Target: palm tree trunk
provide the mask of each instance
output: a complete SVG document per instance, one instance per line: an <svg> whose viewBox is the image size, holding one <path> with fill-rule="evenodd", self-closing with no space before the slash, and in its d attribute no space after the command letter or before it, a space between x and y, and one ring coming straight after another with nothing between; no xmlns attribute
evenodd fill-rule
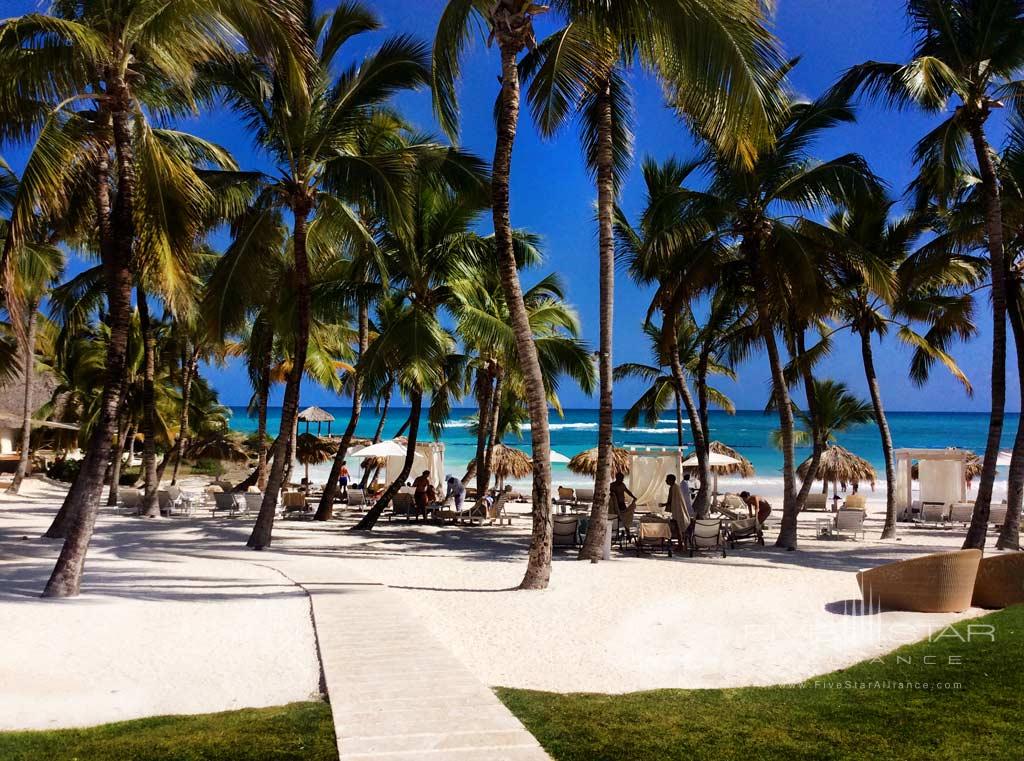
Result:
<svg viewBox="0 0 1024 761"><path fill-rule="evenodd" d="M801 373L805 391L812 436L812 453L811 462L807 476L802 483L796 496L797 510L802 510L814 481L817 476L821 458L827 443L822 428L821 415L815 392L814 379L810 369L805 362L800 361ZM806 353L804 327L794 321L793 330L794 343L798 360L802 360Z"/></svg>
<svg viewBox="0 0 1024 761"><path fill-rule="evenodd" d="M267 419L269 402L271 353L272 349L268 347L262 356L259 372L257 395L258 419L258 461L256 473L256 482L260 491L265 493L268 476L269 449L267 439Z"/></svg>
<svg viewBox="0 0 1024 761"><path fill-rule="evenodd" d="M388 382L385 390L383 403L376 430L372 442L374 444L379 443L382 437L384 428L388 417L394 385L394 380ZM365 491L370 482L371 474L371 468L363 468L363 472L360 483L360 489Z"/></svg>
<svg viewBox="0 0 1024 761"><path fill-rule="evenodd" d="M705 343L700 354L697 369L696 384L699 419L705 442L710 448L711 439L709 419L708 380L709 350Z"/></svg>
<svg viewBox="0 0 1024 761"><path fill-rule="evenodd" d="M422 407L423 391L416 389L410 393L411 410L409 420L406 455L401 472L389 485L383 494L374 505L352 530L361 531L367 531L371 530L385 509L398 491L406 482L414 463L419 424Z"/></svg>
<svg viewBox="0 0 1024 761"><path fill-rule="evenodd" d="M894 451L891 433L883 405L880 388L874 365L870 331L865 328L860 328L862 357L864 368L877 426L881 437L886 476L886 516L881 538L886 539L894 537L896 533L896 480Z"/></svg>
<svg viewBox="0 0 1024 761"><path fill-rule="evenodd" d="M993 336L991 382L991 412L985 452L972 519L963 547L981 549L985 546L991 501L1004 420L1006 387L1006 292L1002 221L999 184L991 154L984 131L983 120L979 120L969 126L981 176L992 284Z"/></svg>
<svg viewBox="0 0 1024 761"><path fill-rule="evenodd" d="M179 424L179 432L176 444L175 460L170 483L176 485L180 465L189 441L189 411L192 381L197 371L198 363L198 346L189 358L182 374L182 409Z"/></svg>
<svg viewBox="0 0 1024 761"><path fill-rule="evenodd" d="M307 222L311 207L305 203L294 208L293 247L295 263L294 284L296 299L296 333L294 339L292 367L287 379L282 406L280 426L274 459L257 519L247 544L251 548L259 550L271 545L272 531L278 496L284 482L286 466L290 458L297 417L301 384L304 372L308 342L310 322L310 283L309 266L306 245Z"/></svg>
<svg viewBox="0 0 1024 761"><path fill-rule="evenodd" d="M160 516L157 494L159 484L158 480L155 438L156 419L155 400L155 391L156 337L149 310L147 295L140 285L136 290L140 322L144 348L144 370L142 402L143 406L142 424L143 442L143 462L144 492L142 504L143 517L155 518Z"/></svg>
<svg viewBox="0 0 1024 761"><path fill-rule="evenodd" d="M1001 528L996 547L1001 550L1020 550L1020 523L1022 507L1024 500L1024 382L1020 389L1022 404L1009 467L1006 517ZM1009 319L1015 343L1019 378L1024 379L1024 304L1021 284L1014 279L1007 279L1007 304Z"/></svg>
<svg viewBox="0 0 1024 761"><path fill-rule="evenodd" d="M705 439L703 429L699 417L699 412L688 387L679 354L677 328L675 315L678 314L678 305L673 303L662 310L662 326L664 350L669 359L669 363L676 390L683 402L688 414L697 458L701 484L693 504L694 513L698 516L703 516L707 513L710 501L709 492L712 486L712 478L709 460L709 444Z"/></svg>
<svg viewBox="0 0 1024 761"><path fill-rule="evenodd" d="M25 305L26 325L23 347L23 354L22 359L24 382L23 397L23 414L20 447L20 457L13 480L7 491L12 494L18 494L23 480L27 474L30 462L31 442L32 388L34 374L35 356L35 342L37 323L36 311L39 305L34 299L30 299Z"/></svg>
<svg viewBox="0 0 1024 761"><path fill-rule="evenodd" d="M682 402L682 398L677 387L674 386L673 393L674 394L677 434L677 446L681 451L684 447L684 431Z"/></svg>
<svg viewBox="0 0 1024 761"><path fill-rule="evenodd" d="M608 501L610 493L613 440L613 351L615 252L613 221L615 203L613 122L610 77L602 85L598 101L597 172L599 243L599 279L600 329L598 362L599 390L598 453L596 467L594 497L585 541L578 554L579 559L596 561L602 557L607 528Z"/></svg>
<svg viewBox="0 0 1024 761"><path fill-rule="evenodd" d="M487 443L489 439L491 430L490 420L493 391L493 381L489 368L481 368L477 370L476 385L476 396L478 404L478 416L476 452L475 456L477 493L483 495L487 487L490 475L489 468L488 447Z"/></svg>
<svg viewBox="0 0 1024 761"><path fill-rule="evenodd" d="M43 593L43 597L71 597L79 594L85 559L95 524L106 467L109 459L111 442L117 423L131 317L132 265L135 239L134 202L136 179L132 141L131 98L125 83L116 77L111 80L108 92L117 108L113 115L113 133L118 168L117 197L111 218L104 211L110 207L106 152L101 150L97 177L99 239L108 296L108 321L110 336L106 359L105 377L99 413L79 474L68 496L76 501L70 511L67 538Z"/></svg>
<svg viewBox="0 0 1024 761"><path fill-rule="evenodd" d="M501 403L501 399L503 391L503 370L499 367L496 372L494 386L490 403L488 440L484 464L486 476L482 484L482 489L477 492L480 497L484 496L489 488L491 475L493 471L494 455L497 444L501 443L499 439L499 430Z"/></svg>
<svg viewBox="0 0 1024 761"><path fill-rule="evenodd" d="M533 475L532 506L533 523L527 570L520 585L520 589L543 589L547 587L551 572L552 534L550 445L547 398L537 352L524 301L514 252L510 211L510 184L513 148L516 136L520 106L520 85L516 59L522 43L502 40L501 45L502 74L492 178L492 205L495 241L502 285L516 341L518 360L524 377L531 429Z"/></svg>
<svg viewBox="0 0 1024 761"><path fill-rule="evenodd" d="M349 420L338 449L315 516L315 520L329 520L332 516L334 499L341 470L361 415L362 399L362 369L360 365L362 358L368 347L369 337L369 309L367 303L364 299L360 301L358 315L358 358L353 381L352 408Z"/></svg>
<svg viewBox="0 0 1024 761"><path fill-rule="evenodd" d="M114 508L118 504L121 472L122 463L127 440L130 436L134 436L134 431L126 415L122 412L121 416L125 418L123 424L119 426L118 441L111 458L110 478L107 505Z"/></svg>

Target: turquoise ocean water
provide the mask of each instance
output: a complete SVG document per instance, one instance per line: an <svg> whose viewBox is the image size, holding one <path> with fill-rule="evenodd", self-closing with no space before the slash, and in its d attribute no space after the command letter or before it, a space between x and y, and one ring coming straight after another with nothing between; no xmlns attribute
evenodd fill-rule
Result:
<svg viewBox="0 0 1024 761"><path fill-rule="evenodd" d="M957 446L983 454L989 417L982 413L934 412L891 412L888 416L895 446L910 448L939 448ZM777 427L777 417L758 411L741 411L734 415L712 411L710 417L713 438L732 446L750 460L761 478L779 477L781 473L781 453L771 445L770 435ZM597 411L592 409L566 410L564 418L551 415L552 447L570 457L597 444ZM475 452L475 438L468 431L468 418L475 410L456 409L441 438L446 446L446 469L461 476ZM617 446L674 446L676 442L675 419L664 416L656 426L627 430L621 423L623 411L616 411L615 442ZM885 474L877 428L873 424L854 427L840 437L840 444L873 463L881 479ZM248 416L244 407L234 407L231 428L247 434L256 430L256 419ZM408 417L408 410L392 409L385 428L385 437L393 436ZM379 419L372 409L360 419L357 436L372 437ZM336 419L331 433L341 434L348 423L349 407L328 407ZM1018 423L1018 414L1008 414L1003 432L1003 449L1010 448ZM579 480L560 465L555 465L554 476L557 481ZM505 443L529 451L529 433L526 429L523 441L510 436ZM267 427L275 434L279 426L280 410L271 408ZM798 461L810 455L809 449L797 449ZM685 442L690 445L689 426L684 425ZM425 417L419 431L426 431ZM299 431L306 429L300 422Z"/></svg>

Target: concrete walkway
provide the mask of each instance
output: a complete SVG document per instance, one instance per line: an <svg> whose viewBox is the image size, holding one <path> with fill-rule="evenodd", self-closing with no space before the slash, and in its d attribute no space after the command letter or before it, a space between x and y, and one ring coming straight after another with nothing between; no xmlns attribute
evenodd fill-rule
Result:
<svg viewBox="0 0 1024 761"><path fill-rule="evenodd" d="M428 759L432 761L538 761L550 759L539 744L499 699L418 622L387 587L348 576L342 581L326 582L339 574L339 563L315 558L292 559L285 556L267 563L304 588L310 595L321 660L334 720L341 761L401 759Z"/></svg>

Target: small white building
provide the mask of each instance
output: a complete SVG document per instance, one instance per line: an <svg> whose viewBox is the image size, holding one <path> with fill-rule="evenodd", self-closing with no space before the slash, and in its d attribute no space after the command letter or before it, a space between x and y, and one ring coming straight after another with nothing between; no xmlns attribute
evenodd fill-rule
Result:
<svg viewBox="0 0 1024 761"><path fill-rule="evenodd" d="M898 449L894 452L896 463L896 509L899 520L909 521L919 517L922 502L950 504L966 500L966 470L970 451L954 448L941 449ZM916 461L918 468L919 494L915 502L913 495L913 466Z"/></svg>

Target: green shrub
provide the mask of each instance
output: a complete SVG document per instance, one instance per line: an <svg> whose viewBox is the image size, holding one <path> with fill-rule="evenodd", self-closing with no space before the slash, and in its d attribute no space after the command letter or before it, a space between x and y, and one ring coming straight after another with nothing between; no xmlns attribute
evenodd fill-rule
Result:
<svg viewBox="0 0 1024 761"><path fill-rule="evenodd" d="M81 468L81 460L64 459L56 461L46 470L46 474L49 478L60 481L69 483L74 481L78 474Z"/></svg>

